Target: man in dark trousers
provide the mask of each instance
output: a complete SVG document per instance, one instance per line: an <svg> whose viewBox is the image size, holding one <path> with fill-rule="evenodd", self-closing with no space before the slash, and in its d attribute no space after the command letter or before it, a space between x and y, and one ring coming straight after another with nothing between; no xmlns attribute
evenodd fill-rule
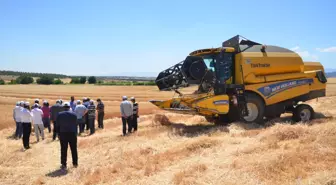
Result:
<svg viewBox="0 0 336 185"><path fill-rule="evenodd" d="M128 132L129 135L132 131L132 127L133 111L133 104L129 101L127 100L127 96L123 96L122 99L122 101L120 105L120 109L122 120L122 128L123 136L126 136L126 124L127 122L128 130L127 128Z"/></svg>
<svg viewBox="0 0 336 185"><path fill-rule="evenodd" d="M133 112L132 127L134 132L138 131L137 130L138 125L139 111L138 103L136 101L134 97L131 97L131 100L133 104Z"/></svg>
<svg viewBox="0 0 336 185"><path fill-rule="evenodd" d="M98 120L98 128L99 128L103 129L104 127L103 121L104 119L104 103L100 100L102 99L97 99L98 104L97 104Z"/></svg>
<svg viewBox="0 0 336 185"><path fill-rule="evenodd" d="M89 125L88 114L85 114L84 117L85 122L86 130L89 130ZM89 100L91 99L87 98L84 98L83 100L83 104L87 109L89 105L90 104Z"/></svg>
<svg viewBox="0 0 336 185"><path fill-rule="evenodd" d="M90 100L89 104L90 103L87 109L88 109L88 114L87 112L88 118L89 127L90 131L90 135L94 134L95 130L95 126L96 110L96 106L94 104L93 100Z"/></svg>
<svg viewBox="0 0 336 185"><path fill-rule="evenodd" d="M70 103L66 102L63 104L64 111L60 112L57 117L57 130L59 134L61 149L61 169L66 169L67 167L67 153L68 145L71 145L70 146L72 157L73 166L76 167L78 166L78 162L77 143L77 116L74 112L70 111Z"/></svg>
<svg viewBox="0 0 336 185"><path fill-rule="evenodd" d="M60 100L57 100L55 105L52 106L50 110L50 117L54 125L53 130L53 140L55 140L58 132L57 129L57 119L58 113L62 112L64 110Z"/></svg>

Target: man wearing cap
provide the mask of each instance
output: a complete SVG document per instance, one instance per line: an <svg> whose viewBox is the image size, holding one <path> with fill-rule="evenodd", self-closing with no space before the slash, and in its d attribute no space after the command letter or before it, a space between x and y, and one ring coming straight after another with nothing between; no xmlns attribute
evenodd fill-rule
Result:
<svg viewBox="0 0 336 185"><path fill-rule="evenodd" d="M127 122L128 132L129 133L131 133L132 125L131 120L132 122L133 111L133 107L132 103L127 100L127 96L123 96L122 99L122 103L121 101L120 108L121 114L123 127L122 131L124 136L126 135L126 124Z"/></svg>
<svg viewBox="0 0 336 185"><path fill-rule="evenodd" d="M15 138L17 139L21 139L22 135L22 129L21 116L21 112L23 108L23 104L20 103L22 102L17 102L15 108L13 110L13 116L15 123L16 121L16 125Z"/></svg>
<svg viewBox="0 0 336 185"><path fill-rule="evenodd" d="M94 134L95 130L95 126L96 110L96 106L94 104L93 100L90 100L90 105L86 108L88 108L88 123L90 131L90 135Z"/></svg>
<svg viewBox="0 0 336 185"><path fill-rule="evenodd" d="M39 99L35 99L34 104L34 105L32 105L31 109L32 111L35 107L34 106L36 104L38 104L38 108L41 109L41 106L39 104Z"/></svg>
<svg viewBox="0 0 336 185"><path fill-rule="evenodd" d="M138 121L139 116L138 111L138 103L136 102L134 97L131 97L131 100L133 104L133 112L132 127L134 132L136 132L137 131Z"/></svg>
<svg viewBox="0 0 336 185"><path fill-rule="evenodd" d="M98 104L97 104L98 120L98 128L99 128L103 129L104 127L103 123L104 117L104 104L99 97L97 100Z"/></svg>
<svg viewBox="0 0 336 185"><path fill-rule="evenodd" d="M70 111L70 103L68 102L63 103L64 110L58 114L56 122L57 122L57 129L59 134L61 149L61 168L66 170L67 166L67 153L68 145L70 145L70 148L72 156L72 160L74 167L78 167L78 163L77 142L77 116L74 112Z"/></svg>
<svg viewBox="0 0 336 185"><path fill-rule="evenodd" d="M30 148L29 143L30 136L32 127L31 123L32 121L32 115L30 111L29 112L30 105L29 107L29 102L25 102L24 105L24 107L21 112L21 119L23 130L23 138L22 136L23 141L23 145L25 149L29 149Z"/></svg>
<svg viewBox="0 0 336 185"><path fill-rule="evenodd" d="M54 126L53 129L53 140L55 140L58 132L57 129L57 118L58 114L64 110L62 105L60 101L61 100L57 100L55 105L52 106L50 112L50 116Z"/></svg>
<svg viewBox="0 0 336 185"><path fill-rule="evenodd" d="M82 105L80 100L77 100L77 106L75 108L74 112L76 113L77 117L77 124L79 128L79 135L80 135L84 132L84 128L85 124L84 115L86 115L88 111L88 109L83 105Z"/></svg>
<svg viewBox="0 0 336 185"><path fill-rule="evenodd" d="M40 108L39 110L39 106L36 102L33 107L34 107L32 111L31 110L33 121L35 133L37 140L38 143L39 141L39 136L41 133L42 140L44 140L44 128L42 119L43 115L43 112Z"/></svg>
<svg viewBox="0 0 336 185"><path fill-rule="evenodd" d="M51 132L50 119L50 110L51 112L48 101L44 101L43 103L43 107L40 109L43 111L43 115L42 119L44 127L44 128L48 128L49 133Z"/></svg>

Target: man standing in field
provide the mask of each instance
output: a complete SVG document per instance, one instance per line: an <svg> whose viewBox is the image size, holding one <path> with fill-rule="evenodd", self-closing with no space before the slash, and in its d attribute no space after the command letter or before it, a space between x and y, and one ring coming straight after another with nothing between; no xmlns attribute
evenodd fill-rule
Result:
<svg viewBox="0 0 336 185"><path fill-rule="evenodd" d="M49 133L51 132L50 119L50 110L49 103L46 101L43 102L43 107L41 109L43 113L42 121L43 121L44 128L48 128Z"/></svg>
<svg viewBox="0 0 336 185"><path fill-rule="evenodd" d="M131 133L132 127L132 122L131 124L133 113L133 107L132 103L128 101L126 96L123 96L122 99L122 103L121 101L120 108L121 114L123 127L122 128L123 136L127 135L126 134L126 124L127 122L128 129L128 133Z"/></svg>
<svg viewBox="0 0 336 185"><path fill-rule="evenodd" d="M88 114L85 114L84 117L85 124L86 128L86 130L89 130L89 127ZM89 105L90 104L89 100L90 99L85 97L83 100L83 104L87 109Z"/></svg>
<svg viewBox="0 0 336 185"><path fill-rule="evenodd" d="M98 128L99 128L103 129L104 127L103 121L104 119L104 103L100 100L102 99L97 99L98 104L97 104L98 120Z"/></svg>
<svg viewBox="0 0 336 185"><path fill-rule="evenodd" d="M136 132L137 131L138 121L139 116L138 111L138 103L136 102L134 97L131 97L131 100L133 104L133 116L132 123L132 127L134 130L132 131Z"/></svg>
<svg viewBox="0 0 336 185"><path fill-rule="evenodd" d="M66 169L67 167L67 153L68 145L70 145L70 150L71 150L73 166L76 167L78 166L78 162L77 143L77 116L74 112L70 111L70 104L67 102L65 102L63 108L64 106L64 111L60 112L58 116L56 121L57 123L57 129L59 133L60 142L61 150L61 169Z"/></svg>
<svg viewBox="0 0 336 185"><path fill-rule="evenodd" d="M62 104L61 106L60 100L57 100L55 105L52 106L50 112L50 116L52 121L54 125L53 132L53 140L55 140L58 132L57 127L57 119L58 113L62 112L64 110Z"/></svg>
<svg viewBox="0 0 336 185"><path fill-rule="evenodd" d="M74 111L76 113L77 117L77 124L79 128L79 135L80 135L84 132L84 128L85 124L84 115L86 115L88 111L88 109L83 105L82 105L80 100L77 100L77 105Z"/></svg>
<svg viewBox="0 0 336 185"><path fill-rule="evenodd" d="M16 121L16 125L15 138L17 139L21 139L22 135L22 127L21 116L21 112L23 108L21 102L17 102L17 103L14 109L13 110L13 116L15 123Z"/></svg>
<svg viewBox="0 0 336 185"><path fill-rule="evenodd" d="M36 102L33 107L35 108L31 111L33 120L34 127L35 133L37 140L38 143L39 141L39 136L41 133L42 140L44 140L44 128L42 119L43 115L43 112L40 108L39 110L39 106Z"/></svg>
<svg viewBox="0 0 336 185"><path fill-rule="evenodd" d="M93 100L90 100L90 105L88 107L88 120L90 131L90 135L94 134L95 130L95 124L96 110L96 106L94 104Z"/></svg>
<svg viewBox="0 0 336 185"><path fill-rule="evenodd" d="M74 96L71 96L70 106L72 111L76 111L75 110L76 105Z"/></svg>
<svg viewBox="0 0 336 185"><path fill-rule="evenodd" d="M29 103L30 102L25 102L24 105L24 107L21 112L21 119L23 130L23 138L22 136L23 141L23 145L25 149L29 149L30 148L29 143L30 136L32 127L31 123L32 121L32 115L29 109L30 108Z"/></svg>

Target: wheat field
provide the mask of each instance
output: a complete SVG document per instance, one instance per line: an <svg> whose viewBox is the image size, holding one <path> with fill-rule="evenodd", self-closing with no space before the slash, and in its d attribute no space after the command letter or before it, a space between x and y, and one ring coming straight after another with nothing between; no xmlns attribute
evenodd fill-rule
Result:
<svg viewBox="0 0 336 185"><path fill-rule="evenodd" d="M127 87L82 85L56 86L23 85L9 86L0 86L0 106L2 114L0 118L0 184L8 185L31 184L78 184L82 185L101 184L187 185L191 184L250 185L265 184L280 185L308 184L327 185L336 184L336 122L333 118L336 114L335 104L336 84L330 83L327 88L327 97L308 102L316 111L317 119L308 124L292 124L289 117L285 115L268 123L264 126L235 123L227 127L221 126L215 126L199 116L181 115L160 111L147 101L154 99L164 99L172 97L175 93L169 92L159 92L156 87ZM14 128L12 112L16 101L22 100L31 102L36 98L49 100L53 104L58 99L69 100L72 95L78 100L84 97L101 98L106 106L105 129L96 131L92 136L85 135L78 137L79 168L72 168L70 164L67 174L59 171L60 161L60 145L58 141L53 142L51 138L52 134L47 133L47 139L37 144L33 132L30 138L32 149L23 152L22 141L11 138ZM121 121L119 117L119 103L123 95L136 97L140 107L140 120L138 132L126 137L121 137ZM71 154L68 150L68 163L71 164Z"/></svg>

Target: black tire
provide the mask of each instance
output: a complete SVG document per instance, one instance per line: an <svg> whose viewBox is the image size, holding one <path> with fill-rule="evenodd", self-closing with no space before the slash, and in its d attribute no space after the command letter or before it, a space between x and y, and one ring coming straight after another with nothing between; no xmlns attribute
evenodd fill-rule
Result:
<svg viewBox="0 0 336 185"><path fill-rule="evenodd" d="M265 105L261 97L257 95L251 93L247 93L247 104L254 104L256 108L257 112L255 118L248 119L248 117L243 117L242 120L246 123L252 123L263 124L264 122L264 121ZM249 115L251 114L249 111Z"/></svg>
<svg viewBox="0 0 336 185"><path fill-rule="evenodd" d="M313 119L314 119L314 117L315 113L313 109L310 105L304 104L299 104L301 105L297 105L293 111L293 115L292 117L293 121L298 122L307 122Z"/></svg>

